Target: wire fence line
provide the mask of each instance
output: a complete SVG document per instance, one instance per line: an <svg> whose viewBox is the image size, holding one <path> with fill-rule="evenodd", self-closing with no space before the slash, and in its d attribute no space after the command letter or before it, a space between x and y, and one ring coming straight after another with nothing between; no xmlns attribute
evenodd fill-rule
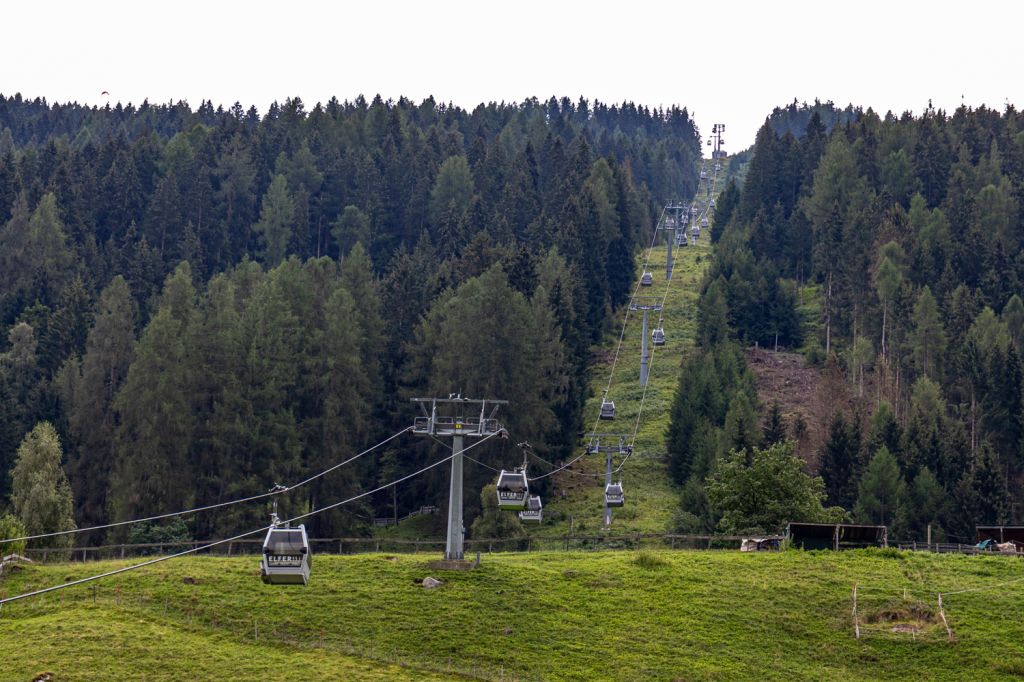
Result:
<svg viewBox="0 0 1024 682"><path fill-rule="evenodd" d="M622 533L618 534L585 534L529 536L506 538L478 538L464 540L468 551L497 552L598 550L603 549L672 549L737 550L748 536L709 534L655 533ZM37 562L79 562L152 556L210 545L213 540L182 540L142 543L119 543L71 548L27 548L23 554ZM310 538L311 547L317 554L342 555L379 552L402 553L418 553L444 550L446 541L444 537L387 538L389 537L348 537ZM898 549L905 551L927 551L935 553L960 553L973 555L1010 556L1024 557L1024 553L1012 553L984 550L965 544L916 542L898 544ZM227 556L258 553L262 546L263 538L241 538L203 550L204 554ZM410 516L437 511L430 508L415 511ZM782 540L782 535L768 538Z"/></svg>
<svg viewBox="0 0 1024 682"><path fill-rule="evenodd" d="M745 536L735 535L664 533L621 533L617 534L584 534L528 536L507 538L477 538L465 540L466 551L497 552L599 550L604 549L718 549L737 550ZM72 548L27 548L23 554L36 562L78 562L151 556L188 549L202 548L211 544L212 540L182 540L144 543L120 543ZM311 548L318 554L352 554L377 552L416 553L439 551L444 549L446 541L443 537L390 538L386 537L352 537L310 538ZM975 555L1011 556L1024 557L1022 553L1011 553L983 550L968 544L914 542L898 544L898 549L905 551L929 551L935 553L959 553ZM205 549L204 554L223 556L258 553L262 546L263 538L243 538ZM437 511L429 507L415 512L409 516ZM768 536L782 541L782 536Z"/></svg>
<svg viewBox="0 0 1024 682"><path fill-rule="evenodd" d="M966 543L944 543L912 541L895 543L895 547L904 551L924 551L936 553L953 553L968 554L1020 556L1024 553L1020 548L1016 548L1012 551L982 548L976 544Z"/></svg>
<svg viewBox="0 0 1024 682"><path fill-rule="evenodd" d="M578 551L612 549L638 550L643 549L665 549L738 550L745 536L731 535L705 535L662 533L625 533L617 534L572 535L469 539L465 541L467 552L495 553L503 552L556 551ZM71 549L32 548L25 550L25 555L37 562L78 562L151 556L188 549L202 548L212 543L209 539L164 542L112 544ZM387 552L412 554L439 551L445 548L445 538L336 537L332 538L310 538L309 542L314 553L332 555ZM242 538L203 550L203 554L222 556L258 554L264 541L260 538Z"/></svg>

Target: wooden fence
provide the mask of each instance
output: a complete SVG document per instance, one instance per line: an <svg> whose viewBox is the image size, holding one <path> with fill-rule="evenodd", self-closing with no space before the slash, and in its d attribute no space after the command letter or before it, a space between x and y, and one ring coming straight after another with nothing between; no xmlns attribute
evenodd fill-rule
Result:
<svg viewBox="0 0 1024 682"><path fill-rule="evenodd" d="M653 534L530 536L515 538L470 539L465 541L466 556L478 553L548 551L591 551L609 549L667 549L738 550L743 537L726 535ZM193 540L191 541L123 544L77 547L72 549L28 548L25 553L35 561L84 561L170 554L205 546L213 540ZM349 537L345 538L311 538L310 543L313 554L351 554L373 552L404 553L444 552L445 538L390 539ZM226 556L259 554L263 541L262 537L231 541L199 552Z"/></svg>
<svg viewBox="0 0 1024 682"><path fill-rule="evenodd" d="M1020 548L1013 552L1001 551L997 549L982 549L973 544L949 543L904 542L897 545L900 550L919 551L926 551L938 553L987 554L1018 555L1022 554Z"/></svg>

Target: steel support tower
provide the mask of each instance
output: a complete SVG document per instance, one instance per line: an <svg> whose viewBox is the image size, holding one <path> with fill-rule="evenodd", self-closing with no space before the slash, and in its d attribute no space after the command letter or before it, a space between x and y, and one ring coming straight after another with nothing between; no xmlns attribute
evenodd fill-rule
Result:
<svg viewBox="0 0 1024 682"><path fill-rule="evenodd" d="M718 123L713 125L711 138L707 142L708 146L713 146L712 159L724 158L726 156L726 152L722 148L724 141L722 138L722 133L724 132L725 128L724 124Z"/></svg>
<svg viewBox="0 0 1024 682"><path fill-rule="evenodd" d="M464 556L463 493L463 438L485 438L505 431L495 417L498 409L508 402L503 400L489 400L467 399L454 394L446 398L413 398L412 401L420 406L424 416L414 418L413 433L418 435L437 438L451 437L453 454L451 462L450 492L448 512L446 548L444 558L449 561L463 560Z"/></svg>
<svg viewBox="0 0 1024 682"><path fill-rule="evenodd" d="M640 380L640 386L646 386L648 380L650 356L648 342L648 314L650 311L659 312L662 310L662 305L659 299L655 297L636 297L630 302L629 311L643 311L642 324L641 347Z"/></svg>
<svg viewBox="0 0 1024 682"><path fill-rule="evenodd" d="M630 434L591 433L589 439L588 452L592 454L606 453L606 461L605 483L606 489L612 483L612 457L615 452L624 456L632 451L632 446L625 444ZM607 505L607 498L604 498L604 528L610 527L612 519L612 508ZM618 445L601 445L602 438L608 441L617 439Z"/></svg>
<svg viewBox="0 0 1024 682"><path fill-rule="evenodd" d="M674 266L673 253L673 248L676 235L678 230L683 229L685 234L685 228L683 225L683 217L684 213L687 209L685 205L678 202L670 202L665 208L666 217L662 224L657 229L668 232L667 256L666 267L666 280L671 281Z"/></svg>

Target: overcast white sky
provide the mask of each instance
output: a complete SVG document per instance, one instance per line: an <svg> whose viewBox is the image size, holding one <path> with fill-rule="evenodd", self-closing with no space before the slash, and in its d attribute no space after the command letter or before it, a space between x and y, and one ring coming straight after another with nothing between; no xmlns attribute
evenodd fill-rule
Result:
<svg viewBox="0 0 1024 682"><path fill-rule="evenodd" d="M203 98L218 104L255 104L263 113L270 102L298 94L309 107L334 95L348 100L359 94L421 99L429 95L470 108L482 101L514 101L551 95L688 107L706 137L715 122L727 124L726 149L735 152L751 144L758 127L774 106L817 98L886 110L921 112L928 102L951 111L963 102L1003 109L1007 100L1019 109L1024 105L1024 51L1019 41L1024 20L1024 2L957 3L861 0L852 2L741 2L733 0L694 2L570 2L522 0L511 2L273 2L67 2L27 1L6 4L0 13L0 93L86 103L117 102L186 100L196 107Z"/></svg>

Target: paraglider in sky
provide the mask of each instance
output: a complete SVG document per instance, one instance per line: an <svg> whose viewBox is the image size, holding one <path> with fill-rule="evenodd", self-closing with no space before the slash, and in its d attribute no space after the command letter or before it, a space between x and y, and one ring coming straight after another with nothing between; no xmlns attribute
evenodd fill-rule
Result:
<svg viewBox="0 0 1024 682"><path fill-rule="evenodd" d="M109 92L105 90L101 92L101 96L109 96Z"/></svg>

